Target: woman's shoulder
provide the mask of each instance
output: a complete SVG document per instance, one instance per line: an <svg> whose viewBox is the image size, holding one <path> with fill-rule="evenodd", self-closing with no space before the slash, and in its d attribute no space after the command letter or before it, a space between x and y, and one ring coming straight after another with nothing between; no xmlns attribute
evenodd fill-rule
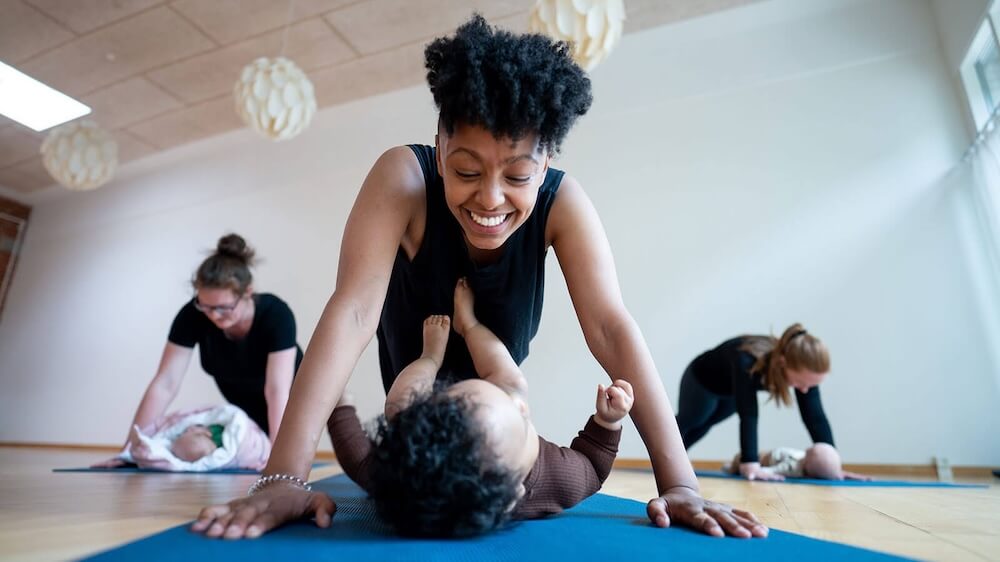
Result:
<svg viewBox="0 0 1000 562"><path fill-rule="evenodd" d="M179 309L172 322L168 336L168 341L186 347L193 347L208 330L214 326L206 316L195 308L193 299L187 302Z"/></svg>
<svg viewBox="0 0 1000 562"><path fill-rule="evenodd" d="M433 148L419 145L401 145L390 148L382 153L372 166L365 181L362 189L379 199L388 198L397 202L408 201L417 204L422 204L429 180L427 166L431 166L430 170L436 175L436 163L434 165Z"/></svg>
<svg viewBox="0 0 1000 562"><path fill-rule="evenodd" d="M579 182L575 177L561 170L550 169L540 192L540 198L546 192L551 199L551 209L548 216L546 226L546 239L550 245L562 234L574 235L575 231L581 228L603 228L600 224L595 208Z"/></svg>
<svg viewBox="0 0 1000 562"><path fill-rule="evenodd" d="M255 293L254 298L257 314L265 318L270 317L292 315L291 307L281 298L271 293Z"/></svg>
<svg viewBox="0 0 1000 562"><path fill-rule="evenodd" d="M728 339L719 344L715 347L705 352L707 354L736 354L742 352L741 347L743 343L743 337L741 336Z"/></svg>
<svg viewBox="0 0 1000 562"><path fill-rule="evenodd" d="M197 322L199 320L206 317L199 311L198 311L194 304L194 299L190 299L182 305L175 316L175 321L181 321L187 323Z"/></svg>

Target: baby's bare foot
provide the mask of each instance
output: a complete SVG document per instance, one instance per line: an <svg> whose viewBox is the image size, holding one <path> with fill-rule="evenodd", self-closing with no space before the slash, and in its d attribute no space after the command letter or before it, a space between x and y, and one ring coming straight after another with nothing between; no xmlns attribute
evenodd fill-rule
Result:
<svg viewBox="0 0 1000 562"><path fill-rule="evenodd" d="M432 315L425 320L423 328L423 352L422 357L426 357L435 361L439 367L442 364L449 336L451 323L450 318L445 315Z"/></svg>
<svg viewBox="0 0 1000 562"><path fill-rule="evenodd" d="M457 283L455 291L454 300L455 332L464 337L465 331L475 326L478 322L474 312L474 295L470 287L466 278L460 278Z"/></svg>

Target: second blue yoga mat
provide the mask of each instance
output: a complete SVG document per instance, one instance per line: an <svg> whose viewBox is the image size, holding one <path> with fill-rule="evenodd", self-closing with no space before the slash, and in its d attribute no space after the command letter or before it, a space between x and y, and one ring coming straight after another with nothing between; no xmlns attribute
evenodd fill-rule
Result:
<svg viewBox="0 0 1000 562"><path fill-rule="evenodd" d="M672 561L765 560L769 562L877 561L882 562L905 559L872 551L774 530L767 539L714 538L681 528L660 529L651 525L645 516L645 503L599 494L558 516L514 525L509 528L486 536L463 540L415 540L394 537L375 514L371 503L360 488L342 475L318 481L314 486L332 496L339 506L331 528L319 529L309 522L291 524L255 540L228 541L207 538L191 532L186 524L94 556L86 560L141 560L145 562L211 560L238 560L242 562L290 560L331 560L347 562L390 561L565 561L668 560Z"/></svg>
<svg viewBox="0 0 1000 562"><path fill-rule="evenodd" d="M844 480L840 481L804 478L787 478L782 481L766 481L770 483L806 484L824 486L859 487L911 487L934 488L987 488L986 484L961 484L942 482L929 482L882 480L863 481L851 480ZM699 471L695 472L698 477L718 478L744 480L741 476L731 474L721 471Z"/></svg>

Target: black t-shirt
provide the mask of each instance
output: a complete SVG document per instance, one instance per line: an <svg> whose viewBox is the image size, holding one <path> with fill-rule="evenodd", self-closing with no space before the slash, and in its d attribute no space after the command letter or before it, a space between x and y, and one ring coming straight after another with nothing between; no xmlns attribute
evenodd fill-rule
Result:
<svg viewBox="0 0 1000 562"><path fill-rule="evenodd" d="M757 392L763 390L762 373L750 374L756 360L749 352L740 350L744 338L733 338L702 354L693 361L690 368L694 376L706 389L720 396L732 396L740 421L741 462L758 462L757 424L758 420L758 409ZM831 427L822 406L819 386L814 386L806 392L794 391L801 417L814 443L826 443L834 445Z"/></svg>
<svg viewBox="0 0 1000 562"><path fill-rule="evenodd" d="M447 207L443 182L435 164L435 147L410 145L420 164L424 175L426 196L426 224L422 244L411 262L402 247L398 249L377 331L380 365L384 388L388 391L399 372L408 364L420 357L422 350L422 323L431 314L453 314L454 290L458 278L466 276L475 295L475 313L481 323L492 330L505 345L516 363L520 364L528 354L530 342L538 331L543 306L546 248L545 231L547 219L563 177L563 172L551 167L539 189L534 209L528 219L504 243L502 256L494 263L479 266L470 258L461 226ZM476 376L472 361L463 339L454 334L449 340L439 378L456 379Z"/></svg>
<svg viewBox="0 0 1000 562"><path fill-rule="evenodd" d="M262 293L254 295L255 311L253 322L247 335L239 340L231 340L190 302L181 309L173 321L168 338L170 342L185 347L199 346L202 368L214 378L220 391L227 401L243 409L265 432L269 432L267 408L264 392L268 354L296 347L295 371L299 366L304 355L296 342L296 326L293 313L286 303L272 294Z"/></svg>

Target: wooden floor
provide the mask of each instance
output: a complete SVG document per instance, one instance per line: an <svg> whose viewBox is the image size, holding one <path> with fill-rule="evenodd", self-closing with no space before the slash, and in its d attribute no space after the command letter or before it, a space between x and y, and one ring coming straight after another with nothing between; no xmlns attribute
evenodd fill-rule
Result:
<svg viewBox="0 0 1000 562"><path fill-rule="evenodd" d="M167 475L52 473L51 468L85 465L100 458L99 454L76 451L0 447L0 560L63 560L84 556L191 520L202 506L243 494L255 476ZM702 491L708 498L751 509L773 528L922 559L949 561L976 560L1000 560L1000 487L991 481L988 489L874 488L819 487L702 479ZM652 474L645 471L615 470L604 487L604 493L646 501L653 490ZM334 464L313 471L313 479L340 473Z"/></svg>

